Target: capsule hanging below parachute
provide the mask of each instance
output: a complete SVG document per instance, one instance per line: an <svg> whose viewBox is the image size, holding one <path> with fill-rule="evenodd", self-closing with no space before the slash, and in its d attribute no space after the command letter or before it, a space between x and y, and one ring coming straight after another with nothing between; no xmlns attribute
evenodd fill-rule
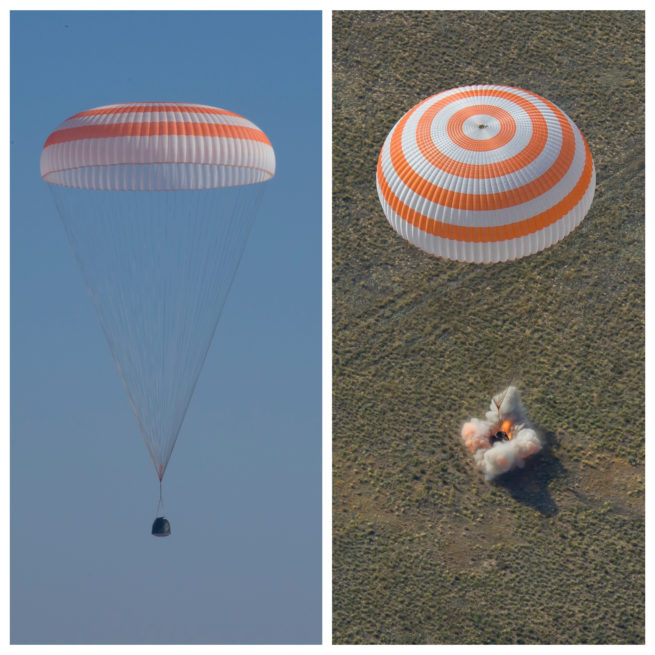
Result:
<svg viewBox="0 0 655 655"><path fill-rule="evenodd" d="M377 189L382 208L391 226L408 241L429 253L448 259L479 263L488 263L518 259L549 247L565 237L581 222L591 206L595 188L595 168L588 146L581 132L566 114L549 101L531 92L507 86L477 85L457 88L442 92L419 103L402 117L387 136L379 156L377 171Z"/></svg>
<svg viewBox="0 0 655 655"><path fill-rule="evenodd" d="M206 105L172 102L119 103L80 112L65 121L47 138L41 154L41 175L50 187L156 471L160 485L261 200L263 184L275 175L275 153L268 138L256 125L236 113ZM170 524L164 516L161 502L151 532L157 536L169 536Z"/></svg>

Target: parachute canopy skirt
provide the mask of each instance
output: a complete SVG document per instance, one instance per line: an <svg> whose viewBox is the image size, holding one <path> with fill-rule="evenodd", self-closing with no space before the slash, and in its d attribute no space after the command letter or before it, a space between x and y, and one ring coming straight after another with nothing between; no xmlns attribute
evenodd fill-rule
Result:
<svg viewBox="0 0 655 655"><path fill-rule="evenodd" d="M430 253L444 258L468 262L488 263L518 259L549 247L570 233L582 220L591 206L595 188L595 169L589 148L581 132L566 114L546 99L522 89L492 85L462 87L442 92L419 103L401 118L388 135L380 153L377 170L377 189L384 213L392 227L409 242Z"/></svg>

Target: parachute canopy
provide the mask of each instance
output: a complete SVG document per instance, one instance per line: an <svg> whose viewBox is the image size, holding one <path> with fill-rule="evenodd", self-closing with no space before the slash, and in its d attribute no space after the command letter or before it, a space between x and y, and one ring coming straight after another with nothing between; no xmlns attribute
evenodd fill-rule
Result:
<svg viewBox="0 0 655 655"><path fill-rule="evenodd" d="M266 135L250 121L228 110L190 103L145 102L110 105L78 113L61 124L46 140L41 157L41 174L50 187L118 369L160 481L168 463L260 203L264 183L275 174L275 153Z"/></svg>
<svg viewBox="0 0 655 655"><path fill-rule="evenodd" d="M78 113L62 123L46 140L41 157L41 174L44 180L52 184L94 190L134 190L139 191L207 189L264 182L274 176L275 158L272 146L264 133L247 119L227 110L196 104L151 102L147 103L127 103L105 106Z"/></svg>
<svg viewBox="0 0 655 655"><path fill-rule="evenodd" d="M442 92L419 103L402 117L388 135L380 153L377 170L377 190L384 212L392 227L408 241L430 253L444 258L469 262L487 263L517 259L549 247L564 237L582 221L592 202L595 186L595 167L584 136L567 115L549 101L531 92L506 86L479 85L462 87Z"/></svg>

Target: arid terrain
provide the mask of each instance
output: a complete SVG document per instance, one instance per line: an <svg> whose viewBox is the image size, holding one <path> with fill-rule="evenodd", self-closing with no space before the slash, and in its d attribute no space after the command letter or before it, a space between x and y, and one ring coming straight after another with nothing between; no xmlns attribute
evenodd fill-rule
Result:
<svg viewBox="0 0 655 655"><path fill-rule="evenodd" d="M644 643L644 12L334 12L333 23L333 639L335 643L454 643L593 644ZM574 120L590 144L597 172L597 193L588 216L572 234L548 250L518 261L485 266L446 261L428 255L403 240L389 226L380 207L374 182L377 157L386 135L400 117L422 99L451 87L490 83L523 87L550 99ZM547 446L522 469L487 483L458 438L462 421L485 413L492 395L513 382Z"/></svg>

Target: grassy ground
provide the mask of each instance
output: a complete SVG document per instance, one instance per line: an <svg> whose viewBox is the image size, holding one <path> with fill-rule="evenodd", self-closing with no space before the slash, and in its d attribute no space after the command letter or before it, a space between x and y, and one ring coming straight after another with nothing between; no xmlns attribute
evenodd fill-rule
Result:
<svg viewBox="0 0 655 655"><path fill-rule="evenodd" d="M333 467L333 638L335 643L644 643L644 15L637 12L337 12L333 16L333 322ZM447 88L476 83L505 84L529 89L549 99L568 113L586 136L596 164L598 185L592 209L581 225L559 245L518 262L485 266L447 262L427 255L404 241L389 227L378 203L374 170L382 142L395 122L420 100ZM545 436L547 447L524 470L487 484L457 438L462 421L486 411L491 395L516 381L530 416Z"/></svg>

